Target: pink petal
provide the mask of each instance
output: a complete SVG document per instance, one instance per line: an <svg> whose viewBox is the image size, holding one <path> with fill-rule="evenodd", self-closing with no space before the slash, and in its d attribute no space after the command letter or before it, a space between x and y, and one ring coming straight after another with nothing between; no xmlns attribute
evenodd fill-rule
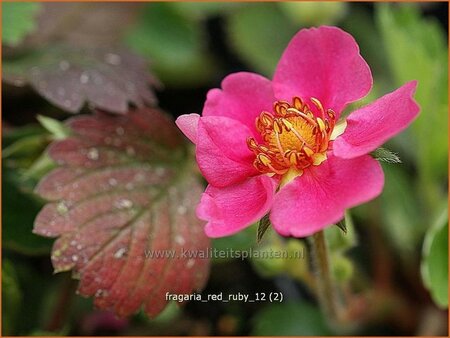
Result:
<svg viewBox="0 0 450 338"><path fill-rule="evenodd" d="M248 149L246 139L253 134L248 127L237 121L226 117L212 116L200 118L198 126L198 133L196 153L197 162L202 173L209 183L217 187L223 187L240 182L251 176L257 175L259 173L252 164L256 156Z"/></svg>
<svg viewBox="0 0 450 338"><path fill-rule="evenodd" d="M207 97L203 111L203 116L223 116L231 118L241 122L253 130L255 129L255 120L263 110L272 111L272 107L275 100L273 93L271 81L257 74L246 72L234 73L226 77L222 82L222 90L218 89L213 89L208 92Z"/></svg>
<svg viewBox="0 0 450 338"><path fill-rule="evenodd" d="M198 121L199 123L200 115L196 114L185 114L178 117L175 122L178 127L185 135L189 140L195 144L197 143Z"/></svg>
<svg viewBox="0 0 450 338"><path fill-rule="evenodd" d="M206 236L213 237L221 237L233 234L252 224L260 219L267 213L271 206L276 187L276 181L263 175L251 178L239 184L223 188L219 188L209 185L202 197L200 204L197 209L197 216L201 219L208 221L205 228Z"/></svg>
<svg viewBox="0 0 450 338"><path fill-rule="evenodd" d="M338 115L347 104L363 97L370 91L372 84L372 78L369 66L359 53L359 48L353 37L349 34L336 27L329 27L324 26L317 28L303 29L295 35L284 52L275 72L273 83L275 95L278 99L289 101L295 96L307 99L314 97L321 101L325 109L332 108Z"/></svg>
<svg viewBox="0 0 450 338"><path fill-rule="evenodd" d="M414 119L418 115L420 108L414 100L413 95L417 85L417 81L411 81L398 89L380 98L374 102L352 113L347 120L347 126L344 134L336 139L333 144L333 151L335 155L344 158L353 158L374 150L381 145L387 140L407 127Z"/></svg>
<svg viewBox="0 0 450 338"><path fill-rule="evenodd" d="M291 235L297 237L303 237L308 236L342 219L345 210L374 198L380 194L384 183L384 176L380 164L368 155L349 160L341 159L330 154L329 159L319 166L306 170L302 176L298 177L279 191L275 196L270 217L276 231L285 236Z"/></svg>

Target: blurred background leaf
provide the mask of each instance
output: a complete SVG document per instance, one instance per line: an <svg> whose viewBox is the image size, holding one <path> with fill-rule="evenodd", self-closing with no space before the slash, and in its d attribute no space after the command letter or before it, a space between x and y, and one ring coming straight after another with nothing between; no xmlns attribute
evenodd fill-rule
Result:
<svg viewBox="0 0 450 338"><path fill-rule="evenodd" d="M346 2L330 2L308 1L302 2L280 2L279 5L288 18L295 24L299 24L303 27L309 26L332 25L340 21L346 14L349 6Z"/></svg>
<svg viewBox="0 0 450 338"><path fill-rule="evenodd" d="M36 28L37 19L37 15L42 5L37 2L2 2L2 43L12 47L20 44L24 38Z"/></svg>
<svg viewBox="0 0 450 338"><path fill-rule="evenodd" d="M325 336L332 335L332 333L325 323L325 321L319 309L305 302L293 303L286 302L281 304L276 303L272 304L267 304L253 319L255 325L251 335L260 336Z"/></svg>
<svg viewBox="0 0 450 338"><path fill-rule="evenodd" d="M443 308L448 308L448 223L448 210L446 207L433 226L428 231L426 235L423 247L423 255L421 268L422 276L424 283L429 290L435 303Z"/></svg>
<svg viewBox="0 0 450 338"><path fill-rule="evenodd" d="M2 261L2 330L4 335L9 335L13 334L14 330L13 328L16 322L22 300L22 293L19 286L18 277L11 261L4 259Z"/></svg>
<svg viewBox="0 0 450 338"><path fill-rule="evenodd" d="M418 7L411 4L386 4L376 5L376 15L377 25L381 33L390 69L395 85L399 86L410 80L416 79L419 83L415 97L421 107L421 113L410 129L397 139L402 147L402 151L414 155L417 161L420 188L425 204L429 211L436 212L436 206L441 198L445 197L445 192L440 183L446 179L448 172L448 128L439 126L448 126L448 85L447 81L448 57L445 34L435 20L431 18L426 19L421 16Z"/></svg>
<svg viewBox="0 0 450 338"><path fill-rule="evenodd" d="M251 67L256 71L260 72L266 76L271 77L281 55L290 40L295 33L297 29L295 24L288 20L277 4L273 3L265 3L258 6L247 4L239 9L228 14L227 33L230 45L238 56Z"/></svg>
<svg viewBox="0 0 450 338"><path fill-rule="evenodd" d="M132 49L151 60L153 69L157 75L166 85L179 86L188 84L200 84L212 77L213 61L206 48L204 32L200 23L178 10L170 3L147 3L143 9L140 18L135 25L131 28L126 40Z"/></svg>

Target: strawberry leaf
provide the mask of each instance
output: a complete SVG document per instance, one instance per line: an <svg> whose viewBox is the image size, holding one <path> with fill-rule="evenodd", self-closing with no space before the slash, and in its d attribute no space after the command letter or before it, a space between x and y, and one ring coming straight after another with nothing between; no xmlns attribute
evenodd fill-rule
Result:
<svg viewBox="0 0 450 338"><path fill-rule="evenodd" d="M6 82L18 86L29 84L41 95L53 104L62 109L72 113L79 112L86 102L95 107L111 112L125 114L128 110L128 103L130 102L138 107L155 104L156 100L154 95L149 86L157 84L156 80L148 73L145 61L133 54L123 51L113 51L103 48L77 48L61 45L34 50L19 57L5 59L3 63L3 78Z"/></svg>
<svg viewBox="0 0 450 338"><path fill-rule="evenodd" d="M51 202L44 207L35 220L34 233L49 237L59 237L54 244L51 257L55 272L73 270L74 277L80 279L78 293L84 296L93 296L96 307L113 311L120 316L127 316L137 311L142 306L150 317L156 316L166 305L166 292L184 294L201 289L206 282L210 262L203 256L209 246L209 241L203 232L203 225L195 216L194 208L200 197L203 188L193 173L194 164L189 158L181 137L172 120L155 109L142 109L119 116L98 112L93 116L79 116L68 121L73 136L53 143L49 148L49 155L61 166L43 178L36 189L38 194Z"/></svg>

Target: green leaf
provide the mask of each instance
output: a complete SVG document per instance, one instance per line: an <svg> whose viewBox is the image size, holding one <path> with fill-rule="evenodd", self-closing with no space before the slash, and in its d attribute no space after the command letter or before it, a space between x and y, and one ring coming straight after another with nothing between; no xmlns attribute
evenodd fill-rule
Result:
<svg viewBox="0 0 450 338"><path fill-rule="evenodd" d="M176 1L169 4L181 15L194 19L205 19L212 16L218 15L225 14L231 10L235 9L241 5L239 3L225 2L194 2Z"/></svg>
<svg viewBox="0 0 450 338"><path fill-rule="evenodd" d="M32 232L34 219L38 213L43 203L35 198L30 192L25 192L22 188L21 178L9 168L3 167L3 174L2 194L8 198L2 198L2 209L7 211L2 214L2 222L3 248L11 250L22 254L35 255L47 254L51 251L52 241L33 234Z"/></svg>
<svg viewBox="0 0 450 338"><path fill-rule="evenodd" d="M288 20L278 6L273 3L251 3L230 13L228 17L228 40L235 51L240 57L257 71L269 76L271 76L280 58L282 53L290 40L297 31L297 27Z"/></svg>
<svg viewBox="0 0 450 338"><path fill-rule="evenodd" d="M432 210L444 196L440 192L440 185L447 179L448 169L448 128L439 127L448 125L448 84L447 80L448 56L445 33L436 20L422 17L418 4L386 4L376 4L376 16L378 28L381 32L387 58L395 84L399 86L410 80L418 80L418 86L415 97L421 107L421 112L419 116L405 133L396 138L405 149L410 151L416 158L418 169L421 193L424 197L428 207Z"/></svg>
<svg viewBox="0 0 450 338"><path fill-rule="evenodd" d="M420 200L416 196L416 192L411 183L413 179L409 176L402 166L396 166L388 165L383 168L385 176L385 185L382 193L380 197L381 206L380 210L382 219L380 223L387 238L403 257L408 260L412 258L417 246L423 235L425 230L430 225L423 221L422 214L423 208L420 204Z"/></svg>
<svg viewBox="0 0 450 338"><path fill-rule="evenodd" d="M422 278L425 285L430 291L433 299L438 306L442 308L448 308L448 231L448 210L446 207L434 225L427 232L423 246L423 255L421 267Z"/></svg>
<svg viewBox="0 0 450 338"><path fill-rule="evenodd" d="M342 19L347 13L348 4L344 2L327 2L311 1L299 2L296 1L292 2L279 2L280 8L284 11L286 15L293 23L302 25L303 26L312 26L329 25L334 24Z"/></svg>
<svg viewBox="0 0 450 338"><path fill-rule="evenodd" d="M258 222L257 237L257 242L260 243L264 235L271 225L269 214L267 214Z"/></svg>
<svg viewBox="0 0 450 338"><path fill-rule="evenodd" d="M254 325L251 335L260 336L322 336L331 335L332 333L326 324L320 310L312 305L305 302L299 303L287 302L279 304L268 304L256 315L253 321Z"/></svg>
<svg viewBox="0 0 450 338"><path fill-rule="evenodd" d="M255 245L255 233L257 225L255 224L231 236L216 238L212 240L212 245L215 250L226 252L227 250L231 250L238 251L248 250ZM232 258L223 258L215 257L213 261L216 263L223 263L228 261Z"/></svg>
<svg viewBox="0 0 450 338"><path fill-rule="evenodd" d="M14 326L16 322L22 299L22 293L19 286L18 277L15 270L14 266L10 260L3 259L2 266L2 335L10 335L14 334Z"/></svg>
<svg viewBox="0 0 450 338"><path fill-rule="evenodd" d="M344 219L347 231L343 232L338 226L334 226L328 227L324 230L326 238L330 252L330 256L339 253L344 253L351 248L357 245L357 240L352 220L349 211L346 211Z"/></svg>
<svg viewBox="0 0 450 338"><path fill-rule="evenodd" d="M394 164L398 164L402 162L399 156L395 153L385 148L380 147L370 153L371 156L376 160L383 162Z"/></svg>
<svg viewBox="0 0 450 338"><path fill-rule="evenodd" d="M36 28L36 16L41 8L41 4L37 2L2 2L2 43L11 46L16 46L30 33Z"/></svg>
<svg viewBox="0 0 450 338"><path fill-rule="evenodd" d="M40 123L49 133L53 135L53 139L57 140L66 138L66 137L70 136L70 131L61 121L48 117L40 115L38 115L37 118Z"/></svg>
<svg viewBox="0 0 450 338"><path fill-rule="evenodd" d="M345 219L345 217L344 219L340 221L335 225L342 230L345 235L347 233L347 229Z"/></svg>
<svg viewBox="0 0 450 338"><path fill-rule="evenodd" d="M149 3L144 6L140 19L127 35L126 40L129 46L141 55L149 59L156 74L165 84L176 85L183 85L194 82L198 84L207 80L212 76L214 67L212 60L203 44L204 39L200 24L196 20L192 20L180 14L170 3Z"/></svg>

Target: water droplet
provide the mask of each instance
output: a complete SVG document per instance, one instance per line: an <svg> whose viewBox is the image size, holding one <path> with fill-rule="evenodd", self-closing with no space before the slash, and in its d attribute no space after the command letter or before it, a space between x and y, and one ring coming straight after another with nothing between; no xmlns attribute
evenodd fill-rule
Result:
<svg viewBox="0 0 450 338"><path fill-rule="evenodd" d="M80 76L80 82L83 84L87 84L89 81L89 74L87 72L83 72Z"/></svg>
<svg viewBox="0 0 450 338"><path fill-rule="evenodd" d="M95 294L95 297L105 297L109 294L108 293L106 290L102 289L98 289Z"/></svg>
<svg viewBox="0 0 450 338"><path fill-rule="evenodd" d="M155 172L157 176L162 177L165 173L165 169L160 167L156 168Z"/></svg>
<svg viewBox="0 0 450 338"><path fill-rule="evenodd" d="M127 190L131 190L135 188L135 185L132 183L130 182L126 184L125 187Z"/></svg>
<svg viewBox="0 0 450 338"><path fill-rule="evenodd" d="M88 159L93 160L98 160L99 156L99 153L97 149L93 148L89 149L89 150L87 154Z"/></svg>
<svg viewBox="0 0 450 338"><path fill-rule="evenodd" d="M182 205L178 207L177 210L178 214L183 215L185 215L187 212L187 207L183 205Z"/></svg>
<svg viewBox="0 0 450 338"><path fill-rule="evenodd" d="M191 258L191 259L188 260L186 264L186 268L189 269L193 267L195 263L195 260Z"/></svg>
<svg viewBox="0 0 450 338"><path fill-rule="evenodd" d="M102 77L97 74L94 74L93 79L94 84L97 85L101 85L103 84L103 80Z"/></svg>
<svg viewBox="0 0 450 338"><path fill-rule="evenodd" d="M64 100L64 103L63 103L65 107L69 108L71 105L71 101L67 99L68 100Z"/></svg>
<svg viewBox="0 0 450 338"><path fill-rule="evenodd" d="M113 65L119 65L121 62L121 57L119 55L111 53L107 53L105 56L105 61L110 64Z"/></svg>
<svg viewBox="0 0 450 338"><path fill-rule="evenodd" d="M127 145L126 150L127 155L132 156L134 156L136 153L134 148L130 146L128 146Z"/></svg>
<svg viewBox="0 0 450 338"><path fill-rule="evenodd" d="M57 204L56 209L59 215L65 215L69 210L69 209L65 201L62 201Z"/></svg>
<svg viewBox="0 0 450 338"><path fill-rule="evenodd" d="M127 209L132 207L133 205L132 201L131 201L127 199L121 199L117 201L116 200L115 206L119 209Z"/></svg>
<svg viewBox="0 0 450 338"><path fill-rule="evenodd" d="M80 244L78 244L76 247L77 250L80 250L84 247Z"/></svg>
<svg viewBox="0 0 450 338"><path fill-rule="evenodd" d="M111 186L116 186L118 182L117 181L115 178L112 178L108 179L108 184Z"/></svg>
<svg viewBox="0 0 450 338"><path fill-rule="evenodd" d="M125 255L127 251L127 249L125 248L121 248L117 250L114 254L114 258L119 259L125 256Z"/></svg>
<svg viewBox="0 0 450 338"><path fill-rule="evenodd" d="M63 71L67 71L70 67L70 63L68 61L64 60L61 60L59 64L59 68Z"/></svg>
<svg viewBox="0 0 450 338"><path fill-rule="evenodd" d="M176 236L175 237L175 242L180 245L184 245L186 241L185 240L182 236L178 235Z"/></svg>
<svg viewBox="0 0 450 338"><path fill-rule="evenodd" d="M145 175L141 174L143 173L139 173L135 175L133 179L135 180L133 181L139 182L143 182L145 179Z"/></svg>
<svg viewBox="0 0 450 338"><path fill-rule="evenodd" d="M124 131L125 132L123 127L120 127L116 128L116 131L117 135L122 136L120 135L124 135Z"/></svg>
<svg viewBox="0 0 450 338"><path fill-rule="evenodd" d="M14 85L17 86L24 86L26 82L25 80L21 79L14 79L13 82Z"/></svg>
<svg viewBox="0 0 450 338"><path fill-rule="evenodd" d="M71 246L76 246L77 244L78 243L74 240L73 239L70 243Z"/></svg>
<svg viewBox="0 0 450 338"><path fill-rule="evenodd" d="M57 89L57 94L60 96L64 96L65 94L66 93L64 88L60 87Z"/></svg>
<svg viewBox="0 0 450 338"><path fill-rule="evenodd" d="M77 262L79 258L78 257L77 255L72 255L71 259L72 259L73 262Z"/></svg>

